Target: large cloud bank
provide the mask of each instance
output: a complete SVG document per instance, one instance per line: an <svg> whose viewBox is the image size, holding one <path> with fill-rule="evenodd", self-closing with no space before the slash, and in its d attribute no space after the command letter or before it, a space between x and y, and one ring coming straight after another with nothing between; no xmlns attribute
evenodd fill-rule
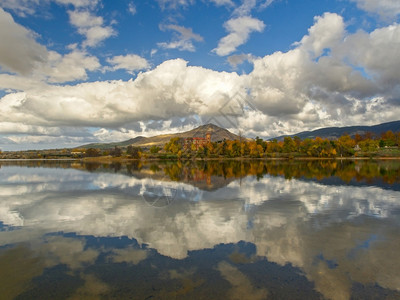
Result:
<svg viewBox="0 0 400 300"><path fill-rule="evenodd" d="M258 58L252 58L253 70L248 74L239 75L234 72L221 72L189 65L182 59L168 60L150 70L139 73L136 78L126 81L104 81L65 85L55 85L54 83L85 79L88 71L101 70L100 62L84 50L71 47L70 53L63 55L50 51L36 42L32 33L16 23L7 12L0 10L0 19L3 24L0 35L21 51L11 52L3 43L0 47L0 66L9 73L0 74L0 88L9 92L0 99L0 133L7 134L3 140L16 143L23 141L40 142L57 140L72 143L93 139L106 141L127 138L140 134L149 124L153 123L153 134L167 130L181 130L188 120L206 120L213 116L221 116L221 108L239 94L248 101L253 109L244 111L235 117L239 128L251 135L269 137L327 126L340 126L360 124L374 124L398 119L400 114L399 99L400 58L397 54L400 47L400 25L396 23L367 32L363 31L348 33L342 17L331 12L315 18L314 24L300 41L294 43L292 49L286 52L277 52ZM121 57L109 60L113 67L132 71L150 68L146 60L135 57L132 65L132 56ZM19 52L28 49L29 56ZM13 30L16 34L9 35L7 30ZM227 45L221 46L220 49L230 49Z"/></svg>

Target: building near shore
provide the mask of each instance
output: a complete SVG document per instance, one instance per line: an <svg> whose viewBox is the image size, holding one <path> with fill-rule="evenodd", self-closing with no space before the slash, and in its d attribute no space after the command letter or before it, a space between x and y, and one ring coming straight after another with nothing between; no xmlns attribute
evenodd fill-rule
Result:
<svg viewBox="0 0 400 300"><path fill-rule="evenodd" d="M185 138L184 141L184 150L192 149L192 145L194 145L195 149L197 150L201 147L206 145L206 144L211 142L211 133L212 132L208 131L205 137L199 137Z"/></svg>

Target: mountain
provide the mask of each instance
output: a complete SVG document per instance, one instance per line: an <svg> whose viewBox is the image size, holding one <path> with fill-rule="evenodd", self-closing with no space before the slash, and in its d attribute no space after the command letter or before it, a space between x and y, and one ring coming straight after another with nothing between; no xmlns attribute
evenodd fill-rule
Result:
<svg viewBox="0 0 400 300"><path fill-rule="evenodd" d="M83 145L75 148L84 148L88 149L88 148L107 149L114 148L115 146L120 147L126 147L133 144L138 143L140 143L141 140L146 139L146 137L140 136L124 141L120 142L106 143L94 143Z"/></svg>
<svg viewBox="0 0 400 300"><path fill-rule="evenodd" d="M292 135L287 135L276 137L277 140L282 140L288 136L292 137L297 136L302 139L309 138L313 139L317 137L332 139L336 139L345 134L347 134L353 137L356 134L362 135L366 133L366 132L370 132L374 135L379 135L389 130L396 132L400 132L400 121L392 121L394 122L389 122L371 126L359 126L337 127L331 127L323 128L311 131L306 131L302 132Z"/></svg>
<svg viewBox="0 0 400 300"><path fill-rule="evenodd" d="M94 143L80 146L76 148L88 148L107 149L116 147L126 147L130 145L144 148L148 148L154 145L162 148L165 144L169 142L171 138L175 138L176 137L181 138L200 137L204 137L208 131L211 133L211 141L216 142L214 141L231 140L239 140L241 137L223 128L217 126L213 124L206 124L189 131L180 133L159 135L151 137L146 137L140 136L124 141L120 142L108 143Z"/></svg>

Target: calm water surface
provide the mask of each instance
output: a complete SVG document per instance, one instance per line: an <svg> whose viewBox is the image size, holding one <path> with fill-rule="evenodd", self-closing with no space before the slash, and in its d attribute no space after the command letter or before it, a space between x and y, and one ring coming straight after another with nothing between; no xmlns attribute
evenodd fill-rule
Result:
<svg viewBox="0 0 400 300"><path fill-rule="evenodd" d="M236 161L184 163L170 162L120 165L84 164L74 162L0 162L0 299L400 299L400 161L374 161L241 162Z"/></svg>

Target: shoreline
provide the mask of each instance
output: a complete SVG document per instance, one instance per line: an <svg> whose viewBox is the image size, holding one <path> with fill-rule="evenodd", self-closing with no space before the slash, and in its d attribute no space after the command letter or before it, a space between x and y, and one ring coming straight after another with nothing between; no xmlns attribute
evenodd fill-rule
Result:
<svg viewBox="0 0 400 300"><path fill-rule="evenodd" d="M110 157L99 157L77 158L31 158L1 158L0 162L19 161L63 161L95 163L116 163L139 162L162 161L227 161L231 160L240 161L301 161L330 160L355 160L353 161L362 160L400 160L400 157L387 157L383 156L379 157L334 157L330 158L308 157L273 157L255 158L243 157L227 158L223 157L217 158L166 158L154 158L138 159L122 157Z"/></svg>

